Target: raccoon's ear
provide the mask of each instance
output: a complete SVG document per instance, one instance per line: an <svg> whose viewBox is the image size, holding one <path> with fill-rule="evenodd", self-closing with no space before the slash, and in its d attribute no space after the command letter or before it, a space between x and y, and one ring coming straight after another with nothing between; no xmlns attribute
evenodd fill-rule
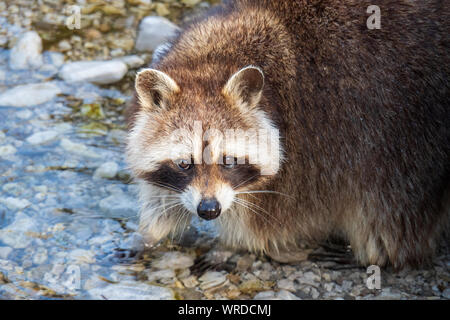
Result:
<svg viewBox="0 0 450 320"><path fill-rule="evenodd" d="M244 104L248 107L252 108L256 106L260 100L264 84L264 76L263 72L260 68L253 66L248 66L233 74L223 89L223 94L227 97L233 99L236 103L240 104Z"/></svg>
<svg viewBox="0 0 450 320"><path fill-rule="evenodd" d="M167 108L167 99L181 90L172 78L163 72L153 69L145 69L137 73L135 84L136 92L143 108L150 110L155 110Z"/></svg>

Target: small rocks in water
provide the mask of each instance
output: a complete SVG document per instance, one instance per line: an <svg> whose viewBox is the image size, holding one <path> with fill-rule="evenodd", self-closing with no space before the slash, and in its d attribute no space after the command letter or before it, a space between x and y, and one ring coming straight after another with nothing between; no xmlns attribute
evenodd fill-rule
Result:
<svg viewBox="0 0 450 320"><path fill-rule="evenodd" d="M113 162L106 162L96 169L95 173L94 174L94 178L100 178L111 179L115 177L117 173L119 167L117 163Z"/></svg>
<svg viewBox="0 0 450 320"><path fill-rule="evenodd" d="M82 61L69 63L63 66L58 75L61 78L68 82L89 82L99 84L107 84L114 83L122 79L128 70L127 66L124 62L116 60L109 61Z"/></svg>
<svg viewBox="0 0 450 320"><path fill-rule="evenodd" d="M200 282L200 289L205 290L220 286L224 284L228 281L226 277L223 273L214 271L209 271L204 274L198 279Z"/></svg>
<svg viewBox="0 0 450 320"><path fill-rule="evenodd" d="M137 38L135 47L139 51L154 51L157 47L163 43L167 42L170 38L174 37L179 28L174 24L167 19L162 17L156 16L150 16L145 18L141 21Z"/></svg>
<svg viewBox="0 0 450 320"><path fill-rule="evenodd" d="M112 284L102 288L96 288L89 290L89 294L95 299L118 300L170 300L174 299L173 292L169 289L157 286L148 285L143 283L132 282L128 281L129 282L123 282L120 284Z"/></svg>
<svg viewBox="0 0 450 320"><path fill-rule="evenodd" d="M167 252L160 258L152 263L152 267L159 269L173 269L171 270L190 268L194 263L194 259L190 256L184 254L180 252Z"/></svg>
<svg viewBox="0 0 450 320"><path fill-rule="evenodd" d="M57 138L59 134L55 131L49 130L50 131L37 132L27 138L26 141L32 145L39 145L48 143L53 141Z"/></svg>
<svg viewBox="0 0 450 320"><path fill-rule="evenodd" d="M0 106L19 107L25 107L42 104L51 100L57 95L62 92L56 84L51 82L46 82L48 83L43 83L20 85L6 91L0 94Z"/></svg>
<svg viewBox="0 0 450 320"><path fill-rule="evenodd" d="M43 64L42 47L42 41L37 32L33 31L30 31L23 34L13 48L11 49L9 61L10 68L14 70L29 69L34 69L38 68Z"/></svg>
<svg viewBox="0 0 450 320"><path fill-rule="evenodd" d="M16 153L17 151L17 150L14 146L10 145L6 145L4 146L0 146L0 157L4 157L12 155Z"/></svg>
<svg viewBox="0 0 450 320"><path fill-rule="evenodd" d="M5 206L11 210L21 210L31 205L31 203L26 199L20 199L11 197L7 197L7 198L0 200Z"/></svg>

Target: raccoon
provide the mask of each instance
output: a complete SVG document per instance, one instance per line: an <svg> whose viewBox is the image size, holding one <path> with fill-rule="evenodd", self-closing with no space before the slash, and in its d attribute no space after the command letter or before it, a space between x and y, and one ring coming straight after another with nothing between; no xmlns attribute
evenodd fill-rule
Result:
<svg viewBox="0 0 450 320"><path fill-rule="evenodd" d="M135 98L129 108L128 162L140 189L140 230L150 247L171 233L182 232L193 215L217 222L221 239L229 246L266 254L281 261L295 260L301 242L318 243L336 237L348 242L360 265L417 266L429 262L443 233L448 230L449 212L450 133L449 62L450 7L442 1L378 0L382 28L371 30L367 27L369 1L343 0L236 0L227 1L185 26L157 60L136 75ZM268 145L257 143L260 136L267 136ZM233 130L235 139L227 138Z"/></svg>

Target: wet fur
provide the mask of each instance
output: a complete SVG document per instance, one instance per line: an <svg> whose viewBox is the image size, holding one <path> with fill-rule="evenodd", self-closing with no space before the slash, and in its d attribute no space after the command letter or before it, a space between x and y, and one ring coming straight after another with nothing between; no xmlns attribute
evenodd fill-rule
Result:
<svg viewBox="0 0 450 320"><path fill-rule="evenodd" d="M159 123L171 119L173 127L184 124L187 117L194 115L212 126L233 128L235 123L246 125L240 108L214 109L229 104L220 92L227 81L237 70L253 64L263 70L265 78L263 95L258 106L281 131L282 143L286 159L277 175L260 181L256 187L290 194L293 198L272 194L261 194L246 198L271 214L265 218L241 207L237 207L218 218L222 237L228 245L266 252L294 250L299 239L317 242L335 235L349 241L359 263L384 265L389 263L398 268L408 265L420 265L429 260L435 250L442 232L448 230L450 161L449 23L450 19L449 8L444 1L378 1L381 11L381 30L368 30L366 25L368 1L352 1L332 0L310 1L241 0L227 2L184 28L171 47L152 67L170 75L190 99L172 104L179 117L160 114L155 121ZM136 101L129 109L130 130L144 107ZM148 134L147 140L159 135L156 129ZM170 226L172 222L161 221L161 229Z"/></svg>

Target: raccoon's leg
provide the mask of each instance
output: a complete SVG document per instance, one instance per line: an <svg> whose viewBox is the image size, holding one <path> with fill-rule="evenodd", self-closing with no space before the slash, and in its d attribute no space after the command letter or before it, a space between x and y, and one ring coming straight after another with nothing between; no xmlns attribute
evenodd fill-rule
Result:
<svg viewBox="0 0 450 320"><path fill-rule="evenodd" d="M175 236L177 233L181 232L190 224L191 216L187 211L175 208L164 211L164 209L158 210L150 209L144 210L140 213L139 228L139 233L143 236L146 247L152 247L158 244L163 239L171 233Z"/></svg>
<svg viewBox="0 0 450 320"><path fill-rule="evenodd" d="M416 266L426 263L433 254L435 250L437 238L443 224L443 217L433 205L425 206L419 206L407 201L402 202L397 199L395 205L384 200L383 204L373 204L362 209L354 211L351 216L347 216L346 233L356 258L362 265L377 265L381 267L389 263L397 270L407 265Z"/></svg>

